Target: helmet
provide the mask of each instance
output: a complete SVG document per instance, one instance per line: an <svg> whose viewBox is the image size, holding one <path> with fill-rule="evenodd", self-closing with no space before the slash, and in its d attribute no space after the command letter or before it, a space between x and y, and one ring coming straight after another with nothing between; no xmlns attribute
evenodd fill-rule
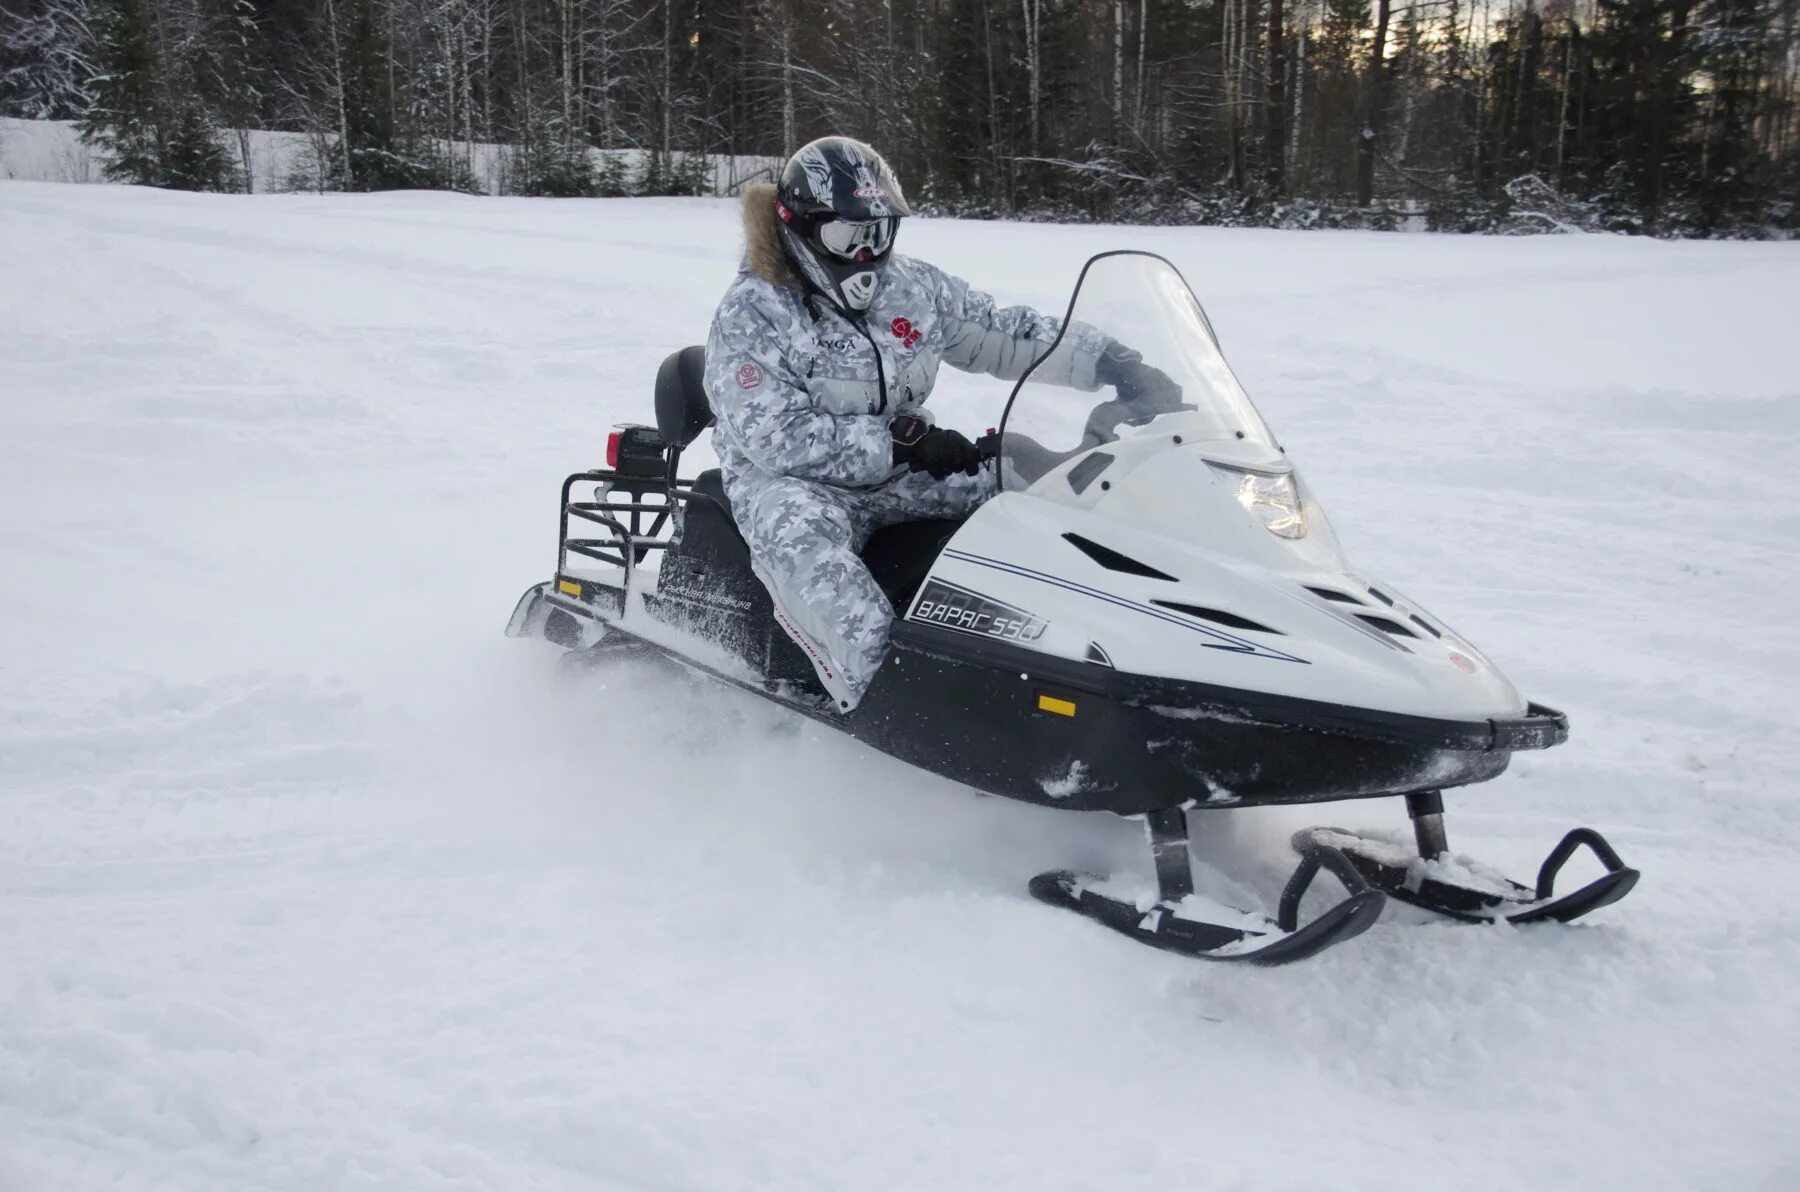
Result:
<svg viewBox="0 0 1800 1192"><path fill-rule="evenodd" d="M865 311L873 300L882 272L890 256L900 217L912 214L896 180L882 157L866 143L833 135L813 141L796 152L785 165L776 191L775 208L783 248L807 285L848 315Z"/></svg>

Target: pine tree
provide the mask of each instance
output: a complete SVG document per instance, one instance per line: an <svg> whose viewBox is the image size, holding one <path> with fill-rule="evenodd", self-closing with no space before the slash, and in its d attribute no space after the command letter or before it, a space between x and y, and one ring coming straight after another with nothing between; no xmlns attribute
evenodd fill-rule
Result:
<svg viewBox="0 0 1800 1192"><path fill-rule="evenodd" d="M105 175L109 180L161 186L163 132L160 118L154 44L143 0L101 0L95 19L97 75L92 83L93 103L80 122L83 140L106 151Z"/></svg>
<svg viewBox="0 0 1800 1192"><path fill-rule="evenodd" d="M448 155L444 146L411 122L394 89L394 47L389 43L379 0L337 0L329 27L336 30L338 43L332 56L335 77L328 80L335 93L337 135L322 172L326 186L353 191L379 191L403 189L449 189L478 193L481 188L462 161Z"/></svg>
<svg viewBox="0 0 1800 1192"><path fill-rule="evenodd" d="M195 11L201 26L196 30L194 72L198 96L235 143L237 159L235 166L246 191L252 189L251 130L261 126L266 90L265 48L252 0L201 0Z"/></svg>
<svg viewBox="0 0 1800 1192"><path fill-rule="evenodd" d="M83 140L106 151L105 174L110 180L175 189L218 191L237 189L239 176L198 86L193 62L174 51L160 53L150 0L102 0L97 16L97 65L101 73L93 81L94 102L81 123Z"/></svg>

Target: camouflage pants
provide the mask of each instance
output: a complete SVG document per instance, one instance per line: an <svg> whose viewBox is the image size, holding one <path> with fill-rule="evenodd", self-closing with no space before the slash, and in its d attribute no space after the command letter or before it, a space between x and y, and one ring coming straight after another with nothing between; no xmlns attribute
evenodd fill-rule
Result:
<svg viewBox="0 0 1800 1192"><path fill-rule="evenodd" d="M858 555L875 529L912 519L966 517L996 492L993 469L986 466L978 476L956 475L940 482L923 473L910 473L872 489L850 489L794 478L757 473L727 477L727 489L737 523L748 544L756 573L773 597L778 622L811 658L818 676L842 712L859 703L884 658L894 613L886 596Z"/></svg>

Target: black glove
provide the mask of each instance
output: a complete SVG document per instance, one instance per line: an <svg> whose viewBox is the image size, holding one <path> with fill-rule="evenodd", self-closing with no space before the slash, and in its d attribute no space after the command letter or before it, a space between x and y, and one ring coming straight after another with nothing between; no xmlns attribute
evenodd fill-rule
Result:
<svg viewBox="0 0 1800 1192"><path fill-rule="evenodd" d="M1133 414L1144 418L1181 409L1181 387L1161 370L1143 363L1141 354L1113 340L1095 363L1095 377L1098 382L1115 388L1118 399L1132 408Z"/></svg>
<svg viewBox="0 0 1800 1192"><path fill-rule="evenodd" d="M896 464L905 463L912 472L925 471L939 481L959 472L973 476L979 472L983 457L975 444L955 430L930 426L918 415L902 415L892 421L891 430L894 439L893 458Z"/></svg>

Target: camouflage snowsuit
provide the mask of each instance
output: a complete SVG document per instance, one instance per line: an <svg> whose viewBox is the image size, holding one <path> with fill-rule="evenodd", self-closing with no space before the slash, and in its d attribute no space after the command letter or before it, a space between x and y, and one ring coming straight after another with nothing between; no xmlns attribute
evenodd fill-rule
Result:
<svg viewBox="0 0 1800 1192"><path fill-rule="evenodd" d="M934 386L939 364L1014 380L1054 341L1059 323L1025 307L997 308L990 297L923 262L894 253L861 326L808 297L787 270L771 226L772 187L746 192L747 261L718 307L706 347L705 387L717 421L713 439L736 521L749 546L755 571L773 597L778 619L812 659L820 679L842 710L858 704L884 657L894 610L858 555L875 528L911 519L965 517L996 491L991 462L976 476L956 475L941 481L894 466L891 419L924 403ZM1093 391L1098 342L1089 350L1057 354L1058 375L1043 380Z"/></svg>

